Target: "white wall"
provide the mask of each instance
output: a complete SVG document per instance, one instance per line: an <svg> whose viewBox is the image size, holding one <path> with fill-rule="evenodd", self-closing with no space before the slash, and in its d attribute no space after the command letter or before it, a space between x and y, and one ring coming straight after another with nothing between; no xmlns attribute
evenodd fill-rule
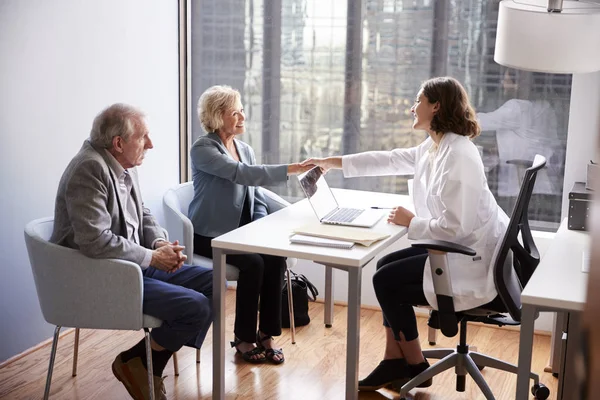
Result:
<svg viewBox="0 0 600 400"><path fill-rule="evenodd" d="M562 211L562 218L566 218L568 214L568 196L575 182L586 182L587 163L591 160L598 163L600 155L598 149L600 130L600 72L573 75L571 95L569 121L566 154Z"/></svg>
<svg viewBox="0 0 600 400"><path fill-rule="evenodd" d="M0 245L0 362L50 337L53 329L42 319L23 238L23 227L32 219L52 215L57 185L64 168L88 135L93 117L104 107L115 102L125 102L138 106L147 113L155 148L149 152L140 172L144 200L162 223L161 196L168 187L178 183L178 47L177 2L156 0L106 0L93 2L73 0L1 0L0 5L0 169L1 222Z"/></svg>

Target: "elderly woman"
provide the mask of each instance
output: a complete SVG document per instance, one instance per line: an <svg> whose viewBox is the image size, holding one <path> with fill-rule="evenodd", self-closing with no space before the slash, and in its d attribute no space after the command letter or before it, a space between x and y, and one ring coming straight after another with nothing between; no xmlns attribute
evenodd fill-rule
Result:
<svg viewBox="0 0 600 400"><path fill-rule="evenodd" d="M337 168L342 169L345 177L414 174L413 198L416 214L400 206L391 211L387 222L408 227L408 238L448 240L475 249L479 257L473 258L459 254L448 255L453 284L454 307L458 311L484 306L491 309L503 309L494 284L493 269L493 255L497 250L508 224L508 217L498 205L488 187L481 156L471 139L479 135L480 129L466 92L457 80L448 77L432 78L422 84L411 110L414 117L413 128L426 131L429 137L418 146L387 151L373 151L339 157L305 160L305 164L316 164L324 169ZM367 377L359 381L359 390L365 391L376 390L392 383L398 388L429 366L421 350L413 305L437 305L426 249L409 248L386 255L378 263L373 282L376 295L383 312L386 344L383 360ZM419 387L432 385L429 379Z"/></svg>
<svg viewBox="0 0 600 400"><path fill-rule="evenodd" d="M207 134L198 138L191 148L191 155L194 196L189 207L189 215L194 227L194 252L212 259L211 239L268 215L265 198L259 186L286 183L288 175L301 173L313 167L296 164L284 165L256 165L255 156L251 146L235 138L245 132L245 116L239 92L227 86L213 86L203 93L198 102L198 117ZM234 327L235 339L232 344L245 361L252 363L270 362L276 364L284 362L283 352L276 348L273 337L281 335L282 284L286 266L285 258L260 254L227 255L227 263L239 268L236 296L236 315ZM257 332L257 315L260 310L260 318Z"/></svg>

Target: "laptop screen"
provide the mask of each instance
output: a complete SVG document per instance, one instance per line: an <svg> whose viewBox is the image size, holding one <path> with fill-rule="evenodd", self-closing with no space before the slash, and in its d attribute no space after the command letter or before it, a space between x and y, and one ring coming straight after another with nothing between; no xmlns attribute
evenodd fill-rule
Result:
<svg viewBox="0 0 600 400"><path fill-rule="evenodd" d="M307 198L320 221L332 211L338 207L337 202L323 175L320 167L316 167L302 174L298 175L299 182Z"/></svg>

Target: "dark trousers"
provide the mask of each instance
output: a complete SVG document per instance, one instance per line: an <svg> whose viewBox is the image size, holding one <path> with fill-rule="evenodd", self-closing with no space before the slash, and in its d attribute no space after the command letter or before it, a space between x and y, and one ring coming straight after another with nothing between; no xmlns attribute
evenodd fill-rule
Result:
<svg viewBox="0 0 600 400"><path fill-rule="evenodd" d="M172 273L164 272L153 267L149 267L143 271L143 313L163 320L161 327L152 330L151 335L155 342L173 352L177 351L184 345L200 348L205 338L213 319L212 304L212 269L198 266L183 265L180 269Z"/></svg>
<svg viewBox="0 0 600 400"><path fill-rule="evenodd" d="M284 257L257 254L235 254L226 256L226 262L240 269L236 295L236 314L234 326L234 334L242 341L252 343L256 342L257 315L260 310L259 328L265 335L277 336L281 335L282 288L286 264ZM212 259L212 248L210 244L211 238L194 234L194 253Z"/></svg>
<svg viewBox="0 0 600 400"><path fill-rule="evenodd" d="M406 341L415 340L418 336L417 323L413 305L428 305L423 289L423 274L426 260L428 255L425 249L411 247L391 253L381 258L377 264L377 270L373 277L374 289L379 303L382 309L384 318L384 326L391 328L396 340L400 340L399 332L403 333Z"/></svg>

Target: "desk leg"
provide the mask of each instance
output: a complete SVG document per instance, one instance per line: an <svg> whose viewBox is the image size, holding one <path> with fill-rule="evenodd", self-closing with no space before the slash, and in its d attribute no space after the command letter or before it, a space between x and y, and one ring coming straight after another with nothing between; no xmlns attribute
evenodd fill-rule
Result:
<svg viewBox="0 0 600 400"><path fill-rule="evenodd" d="M527 400L530 396L530 381L531 363L533 339L535 314L536 310L534 306L523 304L522 309L519 350L517 377L516 400Z"/></svg>
<svg viewBox="0 0 600 400"><path fill-rule="evenodd" d="M554 313L553 323L553 327L551 339L551 346L552 344L550 359L549 363L551 368L551 373L556 374L560 373L561 361L563 359L562 348L563 342L562 338L562 334L566 329L567 313L558 311Z"/></svg>
<svg viewBox="0 0 600 400"><path fill-rule="evenodd" d="M324 323L327 328L332 328L333 318L334 305L333 296L333 268L326 265L325 268L325 302L324 319Z"/></svg>
<svg viewBox="0 0 600 400"><path fill-rule="evenodd" d="M564 376L559 376L559 392L557 398L558 400L567 399L572 399L581 398L580 381L582 377L578 374L577 362L581 349L581 316L579 312L570 312L568 315L567 336L565 353L564 358ZM594 398L597 396L591 396Z"/></svg>
<svg viewBox="0 0 600 400"><path fill-rule="evenodd" d="M213 316L214 320L213 325L213 388L212 399L224 399L224 381L225 383L224 375L225 353L224 345L225 333L225 298L226 282L225 278L226 262L226 257L222 250L213 248Z"/></svg>
<svg viewBox="0 0 600 400"><path fill-rule="evenodd" d="M362 268L349 268L348 273L348 312L347 335L347 349L346 372L346 394L345 398L348 400L356 400L358 397L358 373L360 321L361 289Z"/></svg>

